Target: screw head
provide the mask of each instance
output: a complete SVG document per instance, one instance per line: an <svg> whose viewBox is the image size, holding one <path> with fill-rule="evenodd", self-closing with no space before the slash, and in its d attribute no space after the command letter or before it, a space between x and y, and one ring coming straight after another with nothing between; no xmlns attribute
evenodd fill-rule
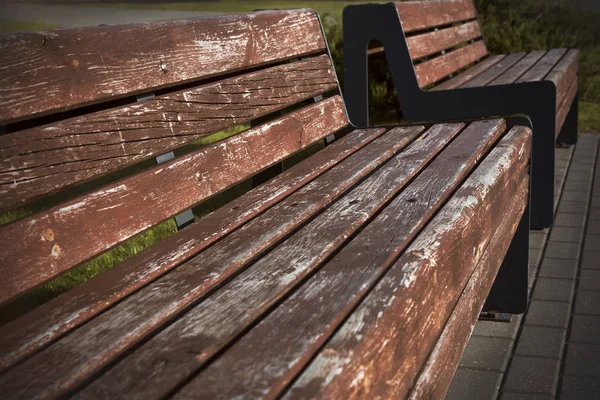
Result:
<svg viewBox="0 0 600 400"><path fill-rule="evenodd" d="M160 69L165 73L169 72L168 71L168 64L164 61L160 63Z"/></svg>
<svg viewBox="0 0 600 400"><path fill-rule="evenodd" d="M181 123L182 123L183 119L183 115L180 113L178 113L176 117L178 122Z"/></svg>

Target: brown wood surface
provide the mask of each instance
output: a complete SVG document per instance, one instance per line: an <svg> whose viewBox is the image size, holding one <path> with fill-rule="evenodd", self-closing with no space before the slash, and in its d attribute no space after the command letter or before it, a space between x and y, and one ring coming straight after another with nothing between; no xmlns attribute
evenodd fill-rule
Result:
<svg viewBox="0 0 600 400"><path fill-rule="evenodd" d="M184 156L108 186L74 200L0 228L0 242L15 244L0 248L0 275L10 278L0 281L0 305L99 253L172 216L300 150L346 126L348 122L341 97L334 96Z"/></svg>
<svg viewBox="0 0 600 400"><path fill-rule="evenodd" d="M245 223L359 150L383 133L384 128L354 131L269 181L203 218L188 227L81 285L44 304L18 319L0 327L0 372L18 362L110 306L122 298L156 278Z"/></svg>
<svg viewBox="0 0 600 400"><path fill-rule="evenodd" d="M573 82L577 78L578 69L579 49L570 49L558 63L554 67L544 79L552 81L556 87L556 107L558 111Z"/></svg>
<svg viewBox="0 0 600 400"><path fill-rule="evenodd" d="M239 395L253 397L276 398L302 369L387 269L475 166L477 161L505 131L504 120L473 123L441 152L424 171L389 204L386 208L331 260L327 263L296 292L199 375L191 381L177 397L190 398L198 393L207 398L234 398Z"/></svg>
<svg viewBox="0 0 600 400"><path fill-rule="evenodd" d="M518 79L517 82L533 82L542 80L549 72L559 61L564 55L568 49L560 48L558 49L552 49L547 52L534 66Z"/></svg>
<svg viewBox="0 0 600 400"><path fill-rule="evenodd" d="M531 132L525 128L518 127L511 130L491 152L449 201L427 226L329 341L296 380L283 398L404 398L438 338L444 324L496 229L505 217L497 212L511 204L518 191L520 174L528 166Z"/></svg>
<svg viewBox="0 0 600 400"><path fill-rule="evenodd" d="M451 51L445 54L419 64L415 65L415 71L420 88L436 82L475 61L485 56L487 53L484 42L480 40L462 48Z"/></svg>
<svg viewBox="0 0 600 400"><path fill-rule="evenodd" d="M0 136L0 212L38 197L46 195L80 181L89 179L143 160L166 153L176 148L224 129L241 124L336 88L335 73L327 54L316 57L269 68L120 107L98 112Z"/></svg>
<svg viewBox="0 0 600 400"><path fill-rule="evenodd" d="M485 301L515 233L527 204L528 198L529 180L527 176L523 180L513 201L503 213L505 217L501 222L485 251L475 270L469 279L467 285L462 293L424 367L413 386L409 398L413 400L420 399L440 399L444 397L452 381L454 374Z"/></svg>
<svg viewBox="0 0 600 400"><path fill-rule="evenodd" d="M556 114L555 137L559 137L558 136L573 102L577 94L578 88L577 76L573 80L569 89L564 97L562 102L559 107Z"/></svg>
<svg viewBox="0 0 600 400"><path fill-rule="evenodd" d="M534 51L528 53L525 57L515 64L508 70L487 85L497 85L508 84L513 83L535 64L542 57L546 54L546 51Z"/></svg>
<svg viewBox="0 0 600 400"><path fill-rule="evenodd" d="M431 90L444 90L457 88L490 68L502 60L507 56L505 55L496 55L485 58L481 61L465 71L451 78L432 88Z"/></svg>
<svg viewBox="0 0 600 400"><path fill-rule="evenodd" d="M509 55L499 62L492 67L470 80L461 86L461 88L478 87L486 85L498 77L505 72L519 61L524 57L525 57L526 53L517 53Z"/></svg>
<svg viewBox="0 0 600 400"><path fill-rule="evenodd" d="M472 21L464 24L413 36L407 38L407 42L410 54L413 60L439 52L453 47L459 44L481 36L479 25L478 21Z"/></svg>
<svg viewBox="0 0 600 400"><path fill-rule="evenodd" d="M8 386L15 397L40 398L46 396L55 396L71 389L117 357L123 352L223 283L237 274L250 262L255 259L344 192L359 179L382 163L408 142L416 137L423 128L417 127L398 129L396 133L384 135L296 192L182 265L127 298L117 305L4 374L0 378L0 386ZM213 318L219 320L220 316L214 313Z"/></svg>
<svg viewBox="0 0 600 400"><path fill-rule="evenodd" d="M316 12L311 10L263 11L257 13L116 26L93 27L26 33L0 34L0 85L3 89L0 95L0 121L11 122L144 92L149 92L176 84L323 51L326 47Z"/></svg>
<svg viewBox="0 0 600 400"><path fill-rule="evenodd" d="M430 0L428 1L417 1L395 2L396 7L405 32L409 32L449 24L455 22L476 18L476 12L472 0Z"/></svg>

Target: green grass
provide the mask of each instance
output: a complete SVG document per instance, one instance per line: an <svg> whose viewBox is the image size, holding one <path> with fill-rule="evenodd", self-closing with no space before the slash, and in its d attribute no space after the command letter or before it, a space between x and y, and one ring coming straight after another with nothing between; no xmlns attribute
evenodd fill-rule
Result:
<svg viewBox="0 0 600 400"><path fill-rule="evenodd" d="M583 133L600 133L600 104L580 101L579 106L579 131Z"/></svg>
<svg viewBox="0 0 600 400"><path fill-rule="evenodd" d="M24 32L31 31L53 29L58 26L49 24L43 23L24 21L15 21L0 19L0 32Z"/></svg>

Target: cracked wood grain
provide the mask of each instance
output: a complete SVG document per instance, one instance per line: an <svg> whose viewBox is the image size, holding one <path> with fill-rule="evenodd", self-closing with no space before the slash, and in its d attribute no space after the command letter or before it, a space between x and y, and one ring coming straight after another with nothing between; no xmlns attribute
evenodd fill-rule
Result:
<svg viewBox="0 0 600 400"><path fill-rule="evenodd" d="M579 54L579 49L570 49L548 74L544 79L552 81L556 87L556 104L557 112L566 97L573 82L577 77Z"/></svg>
<svg viewBox="0 0 600 400"><path fill-rule="evenodd" d="M577 76L572 81L571 85L563 99L557 111L556 118L555 133L555 137L559 137L558 136L573 102L578 91L578 87Z"/></svg>
<svg viewBox="0 0 600 400"><path fill-rule="evenodd" d="M260 315L318 265L355 231L426 163L460 128L459 123L433 129L419 140L397 155L359 185L288 239L255 263L225 286L190 311L186 315L125 359L111 371L78 394L79 398L93 398L117 395L119 391L130 398L158 398L166 394L208 360L227 342ZM396 128L367 147L372 148L384 139L388 140L399 133ZM239 250L225 252L238 259ZM128 377L123 377L122 372L128 370ZM153 387L147 386L150 378Z"/></svg>
<svg viewBox="0 0 600 400"><path fill-rule="evenodd" d="M504 218L499 211L511 204L517 194L521 173L528 165L530 150L530 132L527 128L517 127L511 130L490 153L384 276L366 298L328 342L282 398L404 398L430 352L459 296L480 259L493 234Z"/></svg>
<svg viewBox="0 0 600 400"><path fill-rule="evenodd" d="M224 281L238 273L247 264L292 232L354 184L359 179L390 157L418 134L423 127L397 129L396 134L389 134L379 138L307 185L185 263L127 298L91 321L0 376L0 386L10 387L14 397L40 398L57 396L68 391L120 355L124 351L166 323L184 309L208 294Z"/></svg>
<svg viewBox="0 0 600 400"><path fill-rule="evenodd" d="M425 29L471 19L476 18L476 12L472 0L431 0L427 1L416 1L394 2L399 15L404 32L410 32Z"/></svg>
<svg viewBox="0 0 600 400"><path fill-rule="evenodd" d="M451 78L432 88L431 90L442 90L453 89L458 87L469 81L490 68L497 63L504 59L507 55L495 55L486 58L465 71Z"/></svg>
<svg viewBox="0 0 600 400"><path fill-rule="evenodd" d="M542 80L551 70L559 61L568 50L560 47L559 49L552 49L547 52L535 65L519 78L516 82L533 82Z"/></svg>
<svg viewBox="0 0 600 400"><path fill-rule="evenodd" d="M384 128L383 129L356 130L271 180L201 219L193 224L81 285L40 306L23 316L0 327L0 372L29 356L39 349L92 317L208 246L283 199L360 149L385 132Z"/></svg>
<svg viewBox="0 0 600 400"><path fill-rule="evenodd" d="M461 86L461 88L477 87L484 86L488 84L495 79L512 67L515 64L525 57L526 53L521 53L510 54L506 57L484 72L480 74L476 77L470 80Z"/></svg>
<svg viewBox="0 0 600 400"><path fill-rule="evenodd" d="M520 185L514 200L507 209L502 211L504 218L494 234L475 270L469 279L467 284L442 331L441 335L426 362L411 391L409 398L413 400L426 398L431 399L444 398L474 327L503 260L507 252L527 205L529 189L529 179L526 175Z"/></svg>
<svg viewBox="0 0 600 400"><path fill-rule="evenodd" d="M310 10L280 10L182 20L112 26L92 27L25 33L0 34L0 58L2 65L0 72L0 100L4 106L0 110L0 121L7 123L63 111L91 104L159 89L199 79L325 51L326 47L316 12Z"/></svg>
<svg viewBox="0 0 600 400"><path fill-rule="evenodd" d="M76 265L126 240L152 226L247 178L278 161L347 126L348 122L340 95L334 96L174 160L102 188L89 194L0 228L0 241L15 244L0 249L0 274L11 278L0 281L0 305L64 272Z"/></svg>
<svg viewBox="0 0 600 400"><path fill-rule="evenodd" d="M0 136L0 212L73 185L167 152L213 133L244 123L337 88L335 73L327 54L265 69L142 101Z"/></svg>
<svg viewBox="0 0 600 400"><path fill-rule="evenodd" d="M471 171L479 160L506 130L504 120L472 123L428 165L385 209L299 289L197 376L176 396L182 398L194 397L193 393L201 393L204 397L217 399L244 396L255 398L277 398L351 312L376 282Z"/></svg>
<svg viewBox="0 0 600 400"><path fill-rule="evenodd" d="M445 50L467 41L477 38L481 36L479 25L478 21L472 21L467 23L439 30L412 36L406 38L411 58L413 60Z"/></svg>
<svg viewBox="0 0 600 400"><path fill-rule="evenodd" d="M515 64L508 70L487 85L496 85L509 84L513 83L534 65L538 61L546 54L546 51L534 51L528 53L525 57Z"/></svg>

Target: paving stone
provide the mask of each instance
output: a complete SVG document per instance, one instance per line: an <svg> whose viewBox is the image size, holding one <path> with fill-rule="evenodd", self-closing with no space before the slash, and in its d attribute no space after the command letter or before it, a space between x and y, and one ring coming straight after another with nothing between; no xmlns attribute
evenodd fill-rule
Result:
<svg viewBox="0 0 600 400"><path fill-rule="evenodd" d="M591 235L595 235L600 234L600 221L596 220L588 220L587 226L586 229L586 234Z"/></svg>
<svg viewBox="0 0 600 400"><path fill-rule="evenodd" d="M588 218L591 220L600 220L600 208L598 207L593 207L589 209L589 214Z"/></svg>
<svg viewBox="0 0 600 400"><path fill-rule="evenodd" d="M507 392L503 392L499 400L550 400L554 399L552 396L540 394L524 393Z"/></svg>
<svg viewBox="0 0 600 400"><path fill-rule="evenodd" d="M586 251L584 250L582 257L582 261L581 266L582 269L600 269L600 252Z"/></svg>
<svg viewBox="0 0 600 400"><path fill-rule="evenodd" d="M552 229L549 240L555 242L564 242L581 243L583 235L583 228L579 227L567 227L557 226ZM581 203L575 202L570 202L568 203L581 205ZM531 236L530 241L531 243Z"/></svg>
<svg viewBox="0 0 600 400"><path fill-rule="evenodd" d="M583 213L587 210L585 210L585 205L580 202L574 201L568 201L564 200L560 202L558 210L559 212L568 213Z"/></svg>
<svg viewBox="0 0 600 400"><path fill-rule="evenodd" d="M592 291L578 290L575 299L575 314L583 314L600 315L600 291Z"/></svg>
<svg viewBox="0 0 600 400"><path fill-rule="evenodd" d="M600 269L582 269L580 273L579 280L579 285L578 290L600 290Z"/></svg>
<svg viewBox="0 0 600 400"><path fill-rule="evenodd" d="M544 358L514 356L512 360L503 389L506 391L520 391L553 395L556 389L560 364L559 360Z"/></svg>
<svg viewBox="0 0 600 400"><path fill-rule="evenodd" d="M579 257L580 246L581 247L580 243L560 242L549 241L544 256L548 258L577 260ZM571 215L577 215L576 213Z"/></svg>
<svg viewBox="0 0 600 400"><path fill-rule="evenodd" d="M556 226L579 227L584 227L585 214L581 213L557 213L554 224ZM580 193L578 192L570 192L573 193Z"/></svg>
<svg viewBox="0 0 600 400"><path fill-rule="evenodd" d="M538 268L534 265L535 266L529 266L528 273L528 288L531 289L536 278Z"/></svg>
<svg viewBox="0 0 600 400"><path fill-rule="evenodd" d="M502 376L501 372L493 371L476 370L464 368L458 368L445 398L447 400L493 399L497 396L497 392L499 388Z"/></svg>
<svg viewBox="0 0 600 400"><path fill-rule="evenodd" d="M513 341L506 338L498 338L478 336L472 336L468 343L459 365L465 367L487 370L494 370L502 372L505 370Z"/></svg>
<svg viewBox="0 0 600 400"><path fill-rule="evenodd" d="M600 252L600 234L588 234L585 238L585 244L584 249L590 251L595 251Z"/></svg>
<svg viewBox="0 0 600 400"><path fill-rule="evenodd" d="M585 172L573 171L569 172L568 177L569 180L574 181L583 181L587 182L591 181L592 177L592 170L590 169L591 170Z"/></svg>
<svg viewBox="0 0 600 400"><path fill-rule="evenodd" d="M546 238L547 234L546 232L540 231L532 231L529 235L529 248L532 249L540 249L542 248Z"/></svg>
<svg viewBox="0 0 600 400"><path fill-rule="evenodd" d="M588 377L564 376L561 383L560 394L560 400L590 400L597 399L600 392L600 379Z"/></svg>
<svg viewBox="0 0 600 400"><path fill-rule="evenodd" d="M588 171L592 169L591 166L587 165L571 164L569 167L569 171L573 171L584 172Z"/></svg>
<svg viewBox="0 0 600 400"><path fill-rule="evenodd" d="M600 344L600 316L580 315L575 313L571 328L569 342L578 342L585 343Z"/></svg>
<svg viewBox="0 0 600 400"><path fill-rule="evenodd" d="M550 278L556 278L575 279L577 271L578 266L576 260L553 259L543 258L540 268L539 277Z"/></svg>
<svg viewBox="0 0 600 400"><path fill-rule="evenodd" d="M519 325L522 317L520 316L513 315L510 322L490 321L485 321L481 320L477 322L473 331L472 336L480 336L515 339Z"/></svg>
<svg viewBox="0 0 600 400"><path fill-rule="evenodd" d="M573 294L574 284L573 280L564 279L542 278L538 278L534 289L532 298L536 300L545 300L558 301L571 302Z"/></svg>
<svg viewBox="0 0 600 400"><path fill-rule="evenodd" d="M586 202L587 204L589 197L589 192L575 191L570 191L566 190L564 191L563 191L561 196L561 200L570 201Z"/></svg>
<svg viewBox="0 0 600 400"><path fill-rule="evenodd" d="M536 300L532 300L530 303L525 321L525 324L561 328L567 328L570 309L571 305L565 302L544 301Z"/></svg>
<svg viewBox="0 0 600 400"><path fill-rule="evenodd" d="M567 181L564 188L565 190L574 191L589 191L590 187L590 182L580 181L575 181L567 180Z"/></svg>
<svg viewBox="0 0 600 400"><path fill-rule="evenodd" d="M600 380L600 345L577 343L569 343L567 347L566 364L565 363L564 375L593 376Z"/></svg>
<svg viewBox="0 0 600 400"><path fill-rule="evenodd" d="M528 265L532 266L536 266L539 264L541 253L541 249L531 249L529 250L528 261Z"/></svg>
<svg viewBox="0 0 600 400"><path fill-rule="evenodd" d="M559 359L561 357L566 335L566 329L530 326L524 326L519 337L516 349L515 354L525 356L529 356L546 357Z"/></svg>
<svg viewBox="0 0 600 400"><path fill-rule="evenodd" d="M600 196L593 194L591 202L591 207L600 207ZM594 193L598 193L597 192L598 185L594 185Z"/></svg>

